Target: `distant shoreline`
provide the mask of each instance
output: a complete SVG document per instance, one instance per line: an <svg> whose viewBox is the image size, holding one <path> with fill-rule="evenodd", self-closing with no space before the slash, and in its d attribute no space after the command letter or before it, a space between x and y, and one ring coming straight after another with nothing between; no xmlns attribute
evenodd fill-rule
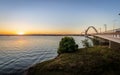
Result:
<svg viewBox="0 0 120 75"><path fill-rule="evenodd" d="M16 35L12 34L0 34L0 36L83 36L85 35L77 34L28 34L22 35L18 35L14 34Z"/></svg>

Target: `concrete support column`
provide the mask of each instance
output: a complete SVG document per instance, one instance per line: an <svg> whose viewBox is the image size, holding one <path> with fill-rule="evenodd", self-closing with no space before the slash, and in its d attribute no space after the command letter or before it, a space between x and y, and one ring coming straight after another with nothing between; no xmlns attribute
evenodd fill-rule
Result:
<svg viewBox="0 0 120 75"><path fill-rule="evenodd" d="M109 48L111 48L111 41L109 39Z"/></svg>

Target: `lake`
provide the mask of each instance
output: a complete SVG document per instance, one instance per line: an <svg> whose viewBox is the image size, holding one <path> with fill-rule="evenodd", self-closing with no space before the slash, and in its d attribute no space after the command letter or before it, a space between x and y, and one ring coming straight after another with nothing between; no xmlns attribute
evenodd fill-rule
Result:
<svg viewBox="0 0 120 75"><path fill-rule="evenodd" d="M63 36L0 36L0 75L22 75L25 70L31 66L36 65L34 64L38 63L51 59L55 58L57 55L57 51L59 44L59 42ZM71 36L75 39L76 43L80 46L78 47L81 48L83 47L81 41L85 39L85 37L81 36Z"/></svg>

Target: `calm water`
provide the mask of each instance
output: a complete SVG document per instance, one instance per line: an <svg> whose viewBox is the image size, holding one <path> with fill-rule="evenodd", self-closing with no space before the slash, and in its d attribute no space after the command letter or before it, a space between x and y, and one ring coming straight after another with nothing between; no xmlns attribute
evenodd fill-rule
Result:
<svg viewBox="0 0 120 75"><path fill-rule="evenodd" d="M59 42L63 36L0 36L0 75L10 75L8 74L15 75L22 75L23 71L30 67L31 66L37 63L47 60L54 58L57 56L57 50ZM79 36L73 36L76 42L79 46L79 48L82 48L82 45L81 40L85 39L85 37Z"/></svg>

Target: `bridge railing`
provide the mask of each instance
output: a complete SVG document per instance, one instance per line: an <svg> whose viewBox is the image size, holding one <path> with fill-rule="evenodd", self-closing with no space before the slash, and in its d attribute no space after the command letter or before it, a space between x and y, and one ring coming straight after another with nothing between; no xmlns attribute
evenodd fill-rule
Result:
<svg viewBox="0 0 120 75"><path fill-rule="evenodd" d="M98 35L112 35L110 36L120 38L120 28L112 30L111 30L104 32L96 34Z"/></svg>
<svg viewBox="0 0 120 75"><path fill-rule="evenodd" d="M100 32L100 34L94 26L89 26L85 31L83 35L87 36L92 35L108 35L114 37L119 37L120 39L120 28L112 30L109 30L105 32ZM90 28L94 29L96 33L94 33L88 34L88 32ZM83 33L82 31L81 35Z"/></svg>

